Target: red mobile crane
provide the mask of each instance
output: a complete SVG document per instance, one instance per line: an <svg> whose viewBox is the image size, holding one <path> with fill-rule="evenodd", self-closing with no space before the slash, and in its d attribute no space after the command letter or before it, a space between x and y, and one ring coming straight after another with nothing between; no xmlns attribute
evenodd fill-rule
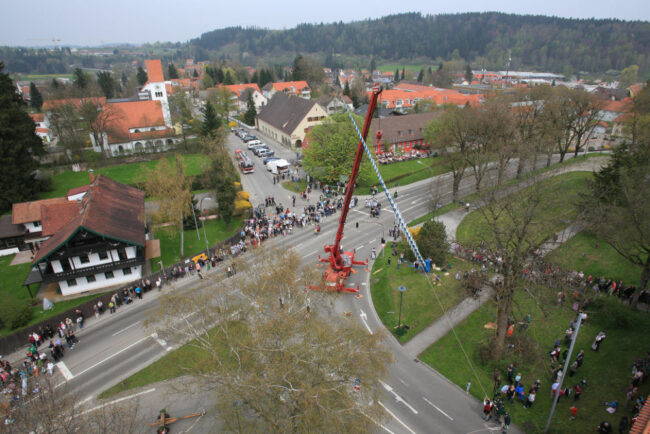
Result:
<svg viewBox="0 0 650 434"><path fill-rule="evenodd" d="M345 279L353 272L352 265L367 265L368 261L358 261L354 259L355 251L342 251L340 244L343 235L343 231L349 210L355 183L359 170L364 150L363 142L366 140L377 102L379 96L382 91L382 87L374 86L362 132L363 140L359 141L351 174L348 183L345 197L334 244L324 246L325 253L329 253L329 257L325 258L319 258L320 262L328 262L328 267L324 274L326 289L332 291L358 293L360 288L351 288L345 286Z"/></svg>

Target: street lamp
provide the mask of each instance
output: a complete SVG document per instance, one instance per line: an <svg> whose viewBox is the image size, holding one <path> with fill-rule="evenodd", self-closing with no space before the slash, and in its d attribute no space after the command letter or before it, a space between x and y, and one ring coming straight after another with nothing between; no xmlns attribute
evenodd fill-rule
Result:
<svg viewBox="0 0 650 434"><path fill-rule="evenodd" d="M206 255L210 254L209 253L209 248L207 236L205 228L205 216L203 220L201 220L204 234L204 236L206 247ZM199 202L199 209L202 213L203 212L202 207L202 203L204 199L212 200L211 198L206 196L206 197L201 198Z"/></svg>
<svg viewBox="0 0 650 434"><path fill-rule="evenodd" d="M397 331L401 330L402 325L401 324L401 319L402 303L403 295L406 290L406 287L402 285L397 288L400 293L400 300L399 311L398 322Z"/></svg>

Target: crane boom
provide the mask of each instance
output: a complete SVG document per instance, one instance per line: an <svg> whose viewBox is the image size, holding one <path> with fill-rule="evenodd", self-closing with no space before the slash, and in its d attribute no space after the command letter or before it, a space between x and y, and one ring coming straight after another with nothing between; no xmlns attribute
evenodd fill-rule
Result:
<svg viewBox="0 0 650 434"><path fill-rule="evenodd" d="M331 282L336 282L336 289L340 291L347 288L343 288L343 279L349 275L352 264L365 264L365 262L355 261L353 253L347 252L342 252L340 245L343 235L345 224L349 210L354 188L364 151L363 141L367 138L379 95L382 91L381 86L374 86L362 132L363 139L359 141L355 156L353 168L349 178L340 218L334 243L333 245L325 245L324 249L329 255L328 259L320 261L329 262L328 270L326 272L326 279ZM344 258L348 258L347 262Z"/></svg>

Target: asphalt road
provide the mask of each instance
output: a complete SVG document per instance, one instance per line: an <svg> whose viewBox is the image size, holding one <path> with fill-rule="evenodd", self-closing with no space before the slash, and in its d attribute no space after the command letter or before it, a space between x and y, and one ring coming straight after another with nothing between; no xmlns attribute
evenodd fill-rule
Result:
<svg viewBox="0 0 650 434"><path fill-rule="evenodd" d="M92 322L77 335L81 341L73 350L67 350L61 366L58 386L76 394L80 403L89 406L97 405L95 398L97 394L131 375L165 354L173 346L161 339L145 326L145 321L155 310L159 293L154 292L128 306L123 306L114 314L104 314L98 321ZM388 337L387 342L393 353L394 360L385 386L386 392L382 403L391 416L390 422L378 427L378 432L409 433L475 433L496 431L499 427L483 422L481 404L458 387L424 364L410 358L395 339ZM367 259L374 246L379 252L381 236L387 237L388 230L395 222L394 215L385 197L381 194L377 196L383 205L380 218L371 218L362 201L349 214L342 244L345 250L357 249L357 259ZM430 211L430 196L435 195L442 205L451 201L451 175L443 175L436 178L397 188L399 194L396 202L405 220L409 221ZM316 263L319 255L324 255L323 244L332 243L340 212L325 219L321 226L322 230L317 236L310 228L296 228L291 235L273 239L268 243L293 247L306 263ZM343 294L338 297L335 308L340 313L349 312L372 333L383 328L374 310L368 290L369 274L359 267L358 272L349 279L350 286L360 285L361 298ZM210 406L196 394L175 395L160 392L164 385L153 388L145 388L137 398L141 402L143 418L154 417L163 402L167 409L177 415ZM241 176L244 188L251 193L253 205L263 202L265 196L273 196L286 207L291 204L291 193L272 183L272 175L265 170L260 160L252 156L256 163L256 173ZM208 414L199 421L183 421L195 433L213 431L217 418ZM256 133L280 156L289 159L295 157L295 153ZM474 192L474 180L468 177L460 184L460 195ZM232 133L226 142L231 151L246 146ZM189 276L174 283L179 287L189 287L200 283L196 277ZM306 202L298 197L295 210L299 213ZM508 171L509 177L514 175L516 164L512 163ZM169 285L164 291L175 290ZM183 396L175 400L172 396Z"/></svg>

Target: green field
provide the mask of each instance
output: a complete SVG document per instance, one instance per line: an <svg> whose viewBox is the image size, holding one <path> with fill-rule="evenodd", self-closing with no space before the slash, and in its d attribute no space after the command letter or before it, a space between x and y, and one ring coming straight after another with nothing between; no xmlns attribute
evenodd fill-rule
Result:
<svg viewBox="0 0 650 434"><path fill-rule="evenodd" d="M581 232L553 251L545 258L549 261L555 263L568 270L583 271L586 276L604 276L608 279L623 280L626 285L638 285L642 271L641 267L632 264L616 252L611 246L592 234Z"/></svg>
<svg viewBox="0 0 650 434"><path fill-rule="evenodd" d="M397 257L392 255L388 246L383 258L380 253L373 266L370 279L373 305L376 311L386 328L394 334L400 342L406 342L444 314L435 297L424 273L415 271L409 264L404 264L397 270ZM467 296L459 281L454 278L454 274L459 270L463 271L472 268L470 264L458 259L451 257L447 259L452 267L448 272L436 271L441 279L441 284L433 286L446 311L456 305ZM395 328L398 324L399 306L400 295L396 288L402 284L407 288L402 301L402 323L407 324L410 328L407 333L400 335L396 334ZM386 265L390 258L392 264Z"/></svg>
<svg viewBox="0 0 650 434"><path fill-rule="evenodd" d="M400 73L404 67L407 71L410 71L417 76L417 75L422 68L427 69L428 65L403 64L402 64L389 63L376 66L378 67L376 68L382 72L392 72L394 73L396 69L399 69Z"/></svg>
<svg viewBox="0 0 650 434"><path fill-rule="evenodd" d="M547 297L541 296L541 306L523 291L518 291L515 300L513 318L520 320L527 312L532 315L533 321L527 331L517 330L512 341L515 346L498 362L483 362L480 356L481 348L487 344L495 334L494 330L486 329L485 325L496 320L496 307L493 301L486 303L455 328L458 337L478 373L478 379L474 375L453 334L448 334L419 355L421 360L464 389L468 380L472 382L471 393L480 400L493 392L493 372L495 367L499 368L501 377L505 382L507 366L513 361L521 373L526 393L535 380L541 380L542 385L532 409L524 409L521 403L505 404L512 417L512 423L531 433L541 432L547 421L552 401L550 397L550 353L555 339L562 339L571 319L575 318L574 312L567 306L557 307L552 301L555 290L547 289ZM564 383L572 386L583 378L589 384L576 404L579 409L577 420L569 421L569 408L574 402L572 398L562 398L556 411L551 432L558 433L591 432L602 420L608 420L615 428L624 414L629 417L632 405L625 407L625 389L631 383L631 366L636 359L645 356L650 343L650 335L646 332L650 326L650 316L643 312L635 312L620 304L617 299L606 297L588 309L589 318L579 332L574 357L581 348L585 350L584 364L574 377L567 376ZM607 329L607 337L598 352L594 352L590 347L597 333ZM619 400L619 410L613 416L607 413L602 402L606 401ZM639 396L647 396L650 391L650 382L646 382L640 389ZM568 347L562 345L562 351Z"/></svg>
<svg viewBox="0 0 650 434"><path fill-rule="evenodd" d="M0 281L3 283L0 286L0 297L4 300L11 298L22 301L27 302L30 298L27 288L22 286L23 283L28 274L31 267L30 263L11 266L10 264L15 255L6 256L0 257ZM37 323L81 304L97 296L97 294L89 296L55 303L54 308L44 312L40 303L32 308L33 315L32 318L26 326ZM0 325L0 336L4 336L14 331ZM32 286L32 294L36 294L37 286Z"/></svg>
<svg viewBox="0 0 650 434"><path fill-rule="evenodd" d="M158 160L102 167L94 169L95 173L105 175L119 182L127 184L133 184L139 182L144 182L147 170L153 169L157 165ZM87 172L74 172L67 170L58 174L53 177L54 191L41 193L39 197L41 199L64 196L70 189L89 184L89 176ZM185 154L182 155L186 168L186 174L190 176L200 175L204 169L205 156L198 154Z"/></svg>
<svg viewBox="0 0 650 434"><path fill-rule="evenodd" d="M160 245L163 265L168 266L181 260L180 253L180 234L164 227L155 230L155 237L160 240ZM213 246L233 235L241 229L243 221L241 217L234 217L228 227L223 220L205 220L205 230L208 238L209 246ZM191 257L205 250L205 242L202 224L199 221L199 229L200 241L195 229L184 231L184 249L185 257ZM156 271L160 269L159 263L160 259L157 258L152 260L152 270Z"/></svg>
<svg viewBox="0 0 650 434"><path fill-rule="evenodd" d="M45 80L50 80L53 78L63 78L72 79L73 74L68 74L63 73L59 74L20 74L20 80L24 81Z"/></svg>
<svg viewBox="0 0 650 434"><path fill-rule="evenodd" d="M567 226L577 216L577 211L574 206L578 199L580 193L586 190L586 181L593 176L591 172L570 172L541 181L543 188L542 201L535 218L533 219L536 223L533 229L538 228L538 237L533 244L542 244L550 230L558 231ZM490 239L490 229L488 225L480 211L474 211L464 218L458 227L456 236L459 243L465 245L477 245L483 240ZM524 198L529 187L505 199L516 202L518 198ZM561 191L561 196L558 196L558 191ZM549 228L549 223L554 226Z"/></svg>

